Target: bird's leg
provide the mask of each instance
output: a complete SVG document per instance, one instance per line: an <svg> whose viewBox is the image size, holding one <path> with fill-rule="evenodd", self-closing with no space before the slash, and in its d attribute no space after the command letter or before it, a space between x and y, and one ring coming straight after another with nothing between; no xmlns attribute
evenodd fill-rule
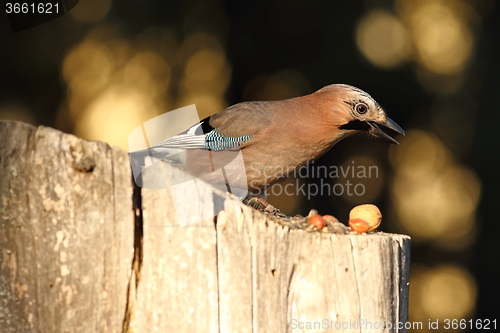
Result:
<svg viewBox="0 0 500 333"><path fill-rule="evenodd" d="M251 196L244 198L243 203L251 207L260 211L270 213L276 215L276 216L285 218L287 217L285 214L281 213L279 209L276 208L270 204L264 199L258 196Z"/></svg>

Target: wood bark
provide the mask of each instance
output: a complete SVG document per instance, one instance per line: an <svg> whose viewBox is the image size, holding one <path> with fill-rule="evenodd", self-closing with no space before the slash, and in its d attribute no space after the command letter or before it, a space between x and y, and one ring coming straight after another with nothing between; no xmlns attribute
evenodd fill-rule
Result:
<svg viewBox="0 0 500 333"><path fill-rule="evenodd" d="M223 205L224 209L217 217L183 227L179 223L177 212L179 206L168 190L139 188L133 184L128 154L124 151L101 142L89 141L46 127L35 127L17 122L0 122L0 332L282 332L313 331L306 325L315 325L315 331L372 331L400 332L396 324L407 319L410 241L408 236L382 233L363 235L340 235L289 229L276 224L264 215L199 182L181 195L186 207L196 207L211 216Z"/></svg>

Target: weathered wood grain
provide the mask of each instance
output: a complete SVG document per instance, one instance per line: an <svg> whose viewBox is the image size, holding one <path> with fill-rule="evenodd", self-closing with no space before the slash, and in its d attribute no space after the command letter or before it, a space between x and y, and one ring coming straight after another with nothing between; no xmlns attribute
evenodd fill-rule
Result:
<svg viewBox="0 0 500 333"><path fill-rule="evenodd" d="M360 331L395 332L405 330L370 328L367 324L404 322L407 318L409 255L409 236L378 233L366 235L338 235L289 229L275 224L260 213L199 181L176 190L175 202L168 189L141 189L132 185L129 161L126 152L103 143L85 141L52 129L11 122L0 122L0 332L311 332L305 325L316 325L317 332L329 331L344 332ZM161 174L168 175L167 185L179 182L184 176L181 171L158 165L142 175L146 181L163 181ZM201 215L205 221L185 226L180 223L193 216L192 224ZM222 205L226 209L213 219Z"/></svg>
<svg viewBox="0 0 500 333"><path fill-rule="evenodd" d="M342 330L334 327L346 323L356 322L360 319L374 323L389 322L393 324L407 320L407 299L409 275L406 259L409 254L409 237L382 233L366 235L337 235L322 233L311 233L285 228L267 220L259 213L228 200L226 210L219 215L217 227L221 332L291 332L294 326L318 323L326 331L352 331L352 327ZM362 331L362 325L358 325L356 331Z"/></svg>
<svg viewBox="0 0 500 333"><path fill-rule="evenodd" d="M218 317L218 282L216 250L216 233L213 218L205 221L184 227L180 225L170 192L166 190L142 189L143 225L144 230L143 247L143 258L135 303L134 315L130 326L133 332L217 332L219 328ZM200 194L208 195L195 204L213 212L211 189L204 184L186 189L186 197L188 202ZM189 193L189 189L202 192Z"/></svg>
<svg viewBox="0 0 500 333"><path fill-rule="evenodd" d="M46 127L35 128L26 124L10 122L0 122L0 196L1 200L0 253L0 326L3 332L121 332L126 303L126 292L133 254L133 238L132 189L127 154L121 150L113 149L101 142L88 142Z"/></svg>

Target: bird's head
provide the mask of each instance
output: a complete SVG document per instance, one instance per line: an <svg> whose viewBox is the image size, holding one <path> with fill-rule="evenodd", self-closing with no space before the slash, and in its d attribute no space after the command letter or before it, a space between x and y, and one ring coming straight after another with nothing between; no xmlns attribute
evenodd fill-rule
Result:
<svg viewBox="0 0 500 333"><path fill-rule="evenodd" d="M391 143L400 144L382 129L389 129L397 133L404 135L404 130L396 123L388 117L380 105L368 94L360 89L352 86L340 84L335 84L323 88L317 93L325 93L335 97L336 113L335 117L337 121L341 120L341 123L337 123L338 128L348 134L359 132L363 132L375 137L383 139Z"/></svg>

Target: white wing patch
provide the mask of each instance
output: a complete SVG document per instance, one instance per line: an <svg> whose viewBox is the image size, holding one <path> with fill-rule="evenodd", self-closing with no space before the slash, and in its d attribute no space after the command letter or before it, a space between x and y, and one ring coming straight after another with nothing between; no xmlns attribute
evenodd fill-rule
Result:
<svg viewBox="0 0 500 333"><path fill-rule="evenodd" d="M153 145L150 149L155 148L177 148L188 149L205 148L205 139L206 135L201 130L202 123L199 122L188 129L184 132L172 137L157 143ZM199 128L202 134L197 135L196 132Z"/></svg>

